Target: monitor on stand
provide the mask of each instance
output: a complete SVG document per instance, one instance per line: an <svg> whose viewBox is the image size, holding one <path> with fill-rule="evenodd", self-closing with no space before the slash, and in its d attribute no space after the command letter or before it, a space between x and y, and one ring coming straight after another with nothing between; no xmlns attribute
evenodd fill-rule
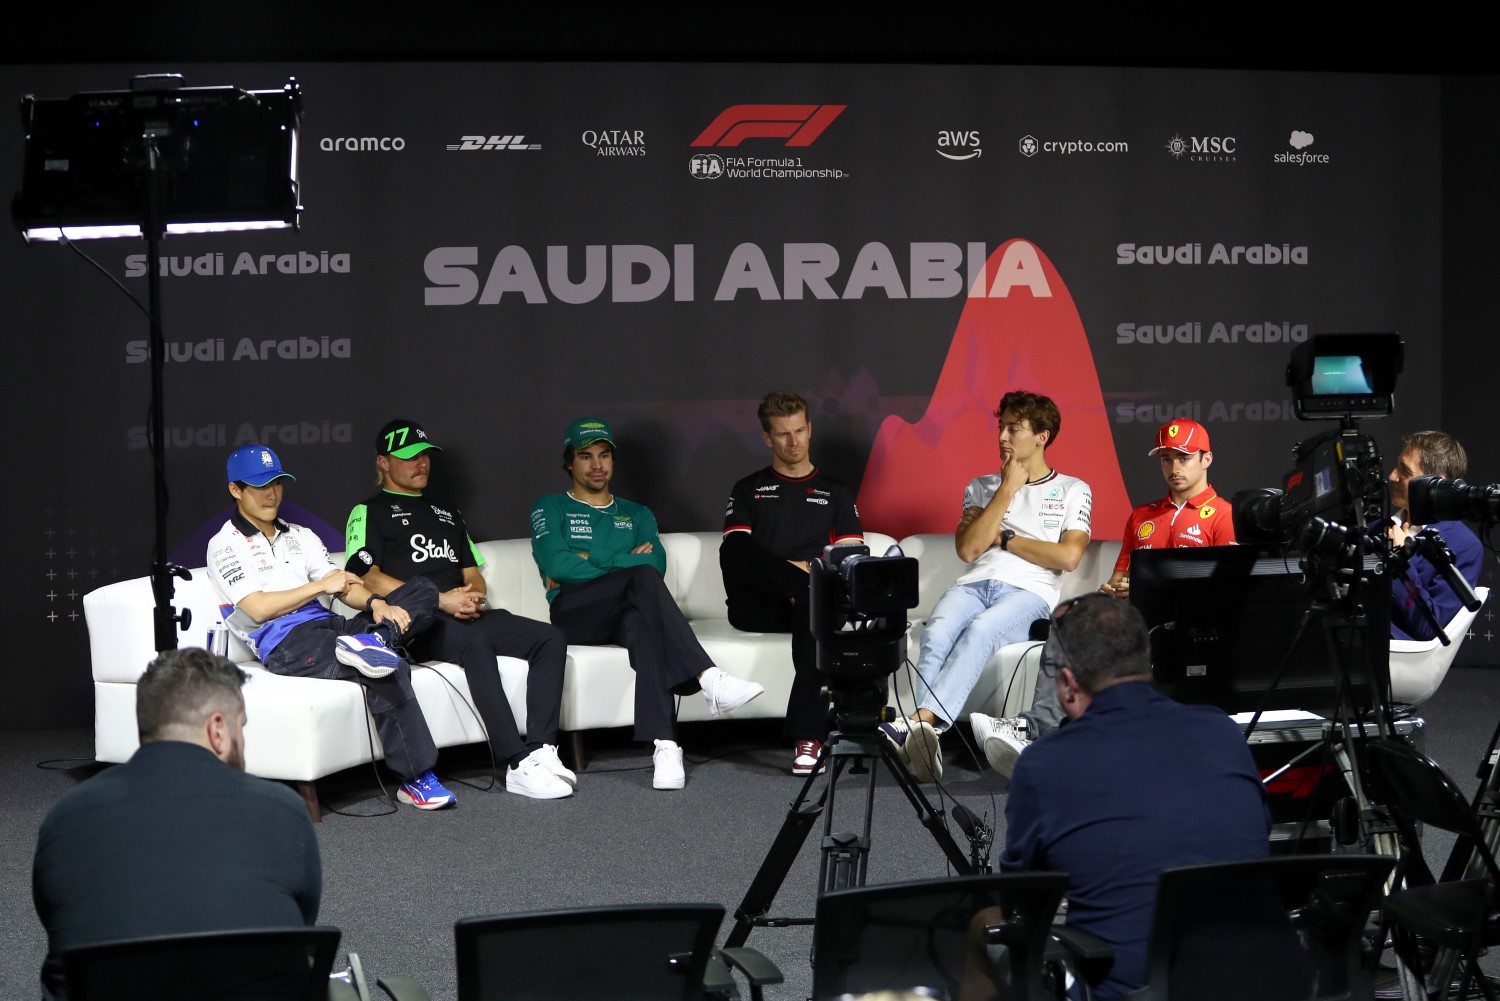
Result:
<svg viewBox="0 0 1500 1001"><path fill-rule="evenodd" d="M1373 707L1369 681L1373 673L1387 702L1389 687L1389 584L1376 557L1366 556L1356 602L1322 605L1313 613L1314 593L1295 555L1269 557L1252 545L1193 549L1137 550L1130 555L1130 599L1151 629L1153 678L1159 690L1179 702L1215 705L1230 714L1270 710L1301 710L1332 718L1340 706L1342 671L1349 673L1355 715ZM1361 617L1351 613L1356 604L1364 611Z"/></svg>

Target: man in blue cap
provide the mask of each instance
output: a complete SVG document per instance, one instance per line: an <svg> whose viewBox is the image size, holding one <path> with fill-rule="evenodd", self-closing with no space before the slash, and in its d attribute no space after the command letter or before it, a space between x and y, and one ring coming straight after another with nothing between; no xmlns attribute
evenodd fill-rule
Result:
<svg viewBox="0 0 1500 1001"><path fill-rule="evenodd" d="M409 665L390 647L404 634L417 632L429 625L437 605L436 587L422 578L384 595L370 592L356 576L337 567L315 532L278 518L286 479L294 481L273 450L255 443L235 450L227 461L228 488L237 510L208 544L207 563L211 581L229 629L245 643L268 670L283 675L350 680L362 685L390 767L403 779L396 798L426 811L455 803L455 796L431 773L438 752L411 686ZM350 620L331 611L321 599L332 596L365 613Z"/></svg>

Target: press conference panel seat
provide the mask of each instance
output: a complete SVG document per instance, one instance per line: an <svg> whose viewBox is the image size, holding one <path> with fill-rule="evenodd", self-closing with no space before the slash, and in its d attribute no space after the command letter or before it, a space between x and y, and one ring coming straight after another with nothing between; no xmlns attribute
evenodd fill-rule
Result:
<svg viewBox="0 0 1500 1001"><path fill-rule="evenodd" d="M324 1001L330 997L329 976L341 935L338 928L322 926L279 929L238 930L148 937L92 944L68 950L62 958L71 1001L224 1001Z"/></svg>

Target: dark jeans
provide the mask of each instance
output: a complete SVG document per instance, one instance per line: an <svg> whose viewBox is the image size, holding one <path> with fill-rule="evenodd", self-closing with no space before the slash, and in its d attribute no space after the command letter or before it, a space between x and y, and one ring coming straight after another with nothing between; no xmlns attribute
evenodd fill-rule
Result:
<svg viewBox="0 0 1500 1001"><path fill-rule="evenodd" d="M472 620L460 620L440 610L429 628L410 640L408 650L416 660L443 660L458 664L465 670L470 690L497 759L517 765L530 751L557 740L567 640L560 628L495 608ZM496 656L516 657L528 661L526 696L528 741L522 740L498 670Z"/></svg>
<svg viewBox="0 0 1500 1001"><path fill-rule="evenodd" d="M613 643L626 647L630 664L636 674L634 735L637 740L674 739L675 717L672 696L700 691L696 676L713 663L698 642L659 573L652 567L639 566L614 571L584 583L563 585L551 603L551 621L565 632L569 643L584 645Z"/></svg>
<svg viewBox="0 0 1500 1001"><path fill-rule="evenodd" d="M720 562L727 596L728 618L733 628L751 632L785 632L791 634L792 659L795 673L787 705L784 734L795 739L825 739L828 729L828 705L822 693L825 681L816 669L816 645L809 627L809 574L757 545L748 533L734 532L724 538L720 551Z"/></svg>
<svg viewBox="0 0 1500 1001"><path fill-rule="evenodd" d="M369 678L336 660L336 640L339 636L369 631L371 619L363 613L348 621L339 615L303 624L293 629L263 658L266 669L282 675L355 681L364 687L366 702L375 722L388 766L406 782L432 768L437 760L437 749L411 685L409 664L403 659L392 674L378 679ZM405 609L413 620L406 636L415 635L432 624L437 602L436 586L424 578L417 578L389 593L388 603Z"/></svg>

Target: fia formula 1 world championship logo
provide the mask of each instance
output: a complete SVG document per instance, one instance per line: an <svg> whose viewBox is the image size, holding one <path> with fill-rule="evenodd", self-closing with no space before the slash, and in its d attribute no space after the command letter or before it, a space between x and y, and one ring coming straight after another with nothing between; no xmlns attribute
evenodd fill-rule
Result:
<svg viewBox="0 0 1500 1001"><path fill-rule="evenodd" d="M787 104L744 104L727 107L691 143L691 147L737 147L748 138L784 138L786 147L809 147L845 109L847 105Z"/></svg>

